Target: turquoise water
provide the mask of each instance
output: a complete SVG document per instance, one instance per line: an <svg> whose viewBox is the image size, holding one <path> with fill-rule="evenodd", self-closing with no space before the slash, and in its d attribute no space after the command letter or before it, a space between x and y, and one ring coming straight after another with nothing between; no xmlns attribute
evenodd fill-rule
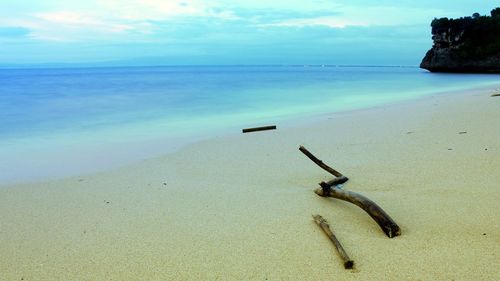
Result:
<svg viewBox="0 0 500 281"><path fill-rule="evenodd" d="M432 74L417 68L383 67L287 66L217 67L198 67L75 68L63 69L0 69L0 182L27 181L90 172L129 163L173 150L183 144L201 137L209 137L217 133L237 132L244 127L278 123L288 119L316 114L362 108L413 98L437 92L478 86L500 82L497 75L484 75Z"/></svg>

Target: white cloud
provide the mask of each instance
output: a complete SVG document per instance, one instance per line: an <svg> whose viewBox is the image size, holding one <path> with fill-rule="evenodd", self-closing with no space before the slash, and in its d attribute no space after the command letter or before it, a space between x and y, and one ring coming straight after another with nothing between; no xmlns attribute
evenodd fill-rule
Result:
<svg viewBox="0 0 500 281"><path fill-rule="evenodd" d="M280 27L298 27L323 26L331 28L344 28L347 26L367 26L368 24L360 21L356 21L342 18L334 17L318 17L314 18L306 18L292 19L280 21L274 23L264 24L259 24L258 27L267 27L271 26Z"/></svg>
<svg viewBox="0 0 500 281"><path fill-rule="evenodd" d="M397 7L365 7L361 8L352 6L339 6L335 8L336 15L305 18L301 18L287 19L270 23L261 24L258 26L295 27L326 26L332 28L344 28L348 26L391 26L402 25L425 24L429 22L433 17L442 11L430 9L424 9Z"/></svg>
<svg viewBox="0 0 500 281"><path fill-rule="evenodd" d="M233 11L228 10L224 10L214 9L212 8L208 10L208 15L211 17L223 20L241 20L242 18L236 15Z"/></svg>
<svg viewBox="0 0 500 281"><path fill-rule="evenodd" d="M78 13L69 11L60 11L56 12L41 13L35 14L35 17L39 18L46 21L58 24L69 25L97 25L101 23L100 21L96 19L82 13Z"/></svg>
<svg viewBox="0 0 500 281"><path fill-rule="evenodd" d="M67 28L88 29L102 32L121 33L134 28L131 25L119 23L116 23L112 21L107 21L104 19L90 13L81 12L65 11L58 11L56 12L40 13L33 15L38 19L39 19L47 25L54 25L60 28Z"/></svg>
<svg viewBox="0 0 500 281"><path fill-rule="evenodd" d="M112 36L120 36L125 34L130 31L135 29L136 27L130 24L123 22L111 20L106 20L95 14L82 11L78 12L72 11L54 11L50 12L40 12L18 19L4 19L3 22L7 22L11 24L15 24L30 29L29 37L36 40L53 41L83 41L91 39L99 40L109 38Z"/></svg>
<svg viewBox="0 0 500 281"><path fill-rule="evenodd" d="M178 0L168 0L164 1L160 0L135 0L129 1L107 0L97 0L97 5L102 9L109 12L114 17L126 20L136 21L153 20L164 20L175 17L196 16L206 16L207 7L203 2L191 0L180 1Z"/></svg>
<svg viewBox="0 0 500 281"><path fill-rule="evenodd" d="M349 26L399 25L403 24L428 23L435 15L441 13L431 9L420 9L404 7L363 6L341 5L339 1L331 1L321 0L315 1L289 0L259 0L249 1L215 0L89 0L82 2L69 2L64 5L47 0L49 4L44 9L34 13L28 13L11 20L10 25L25 27L31 30L30 34L32 38L43 40L74 41L105 40L122 39L131 40L135 38L144 41L156 39L151 35L160 32L165 28L175 28L176 24L187 26L202 23L236 21L238 25L265 27L298 27L321 26L332 28L343 28ZM272 16L275 11L283 20L277 20ZM0 24L9 20L6 16L0 18Z"/></svg>
<svg viewBox="0 0 500 281"><path fill-rule="evenodd" d="M239 19L234 12L200 0L131 0L127 1L117 0L89 0L85 6L66 5L64 10L57 9L59 5L52 5L52 9L24 15L21 17L0 19L0 24L7 22L28 28L32 31L30 37L39 40L64 41L108 40L114 37L124 36L128 34L142 34L146 36L154 33L158 27L153 22L174 22L187 18L196 20L206 18L223 21L230 21Z"/></svg>
<svg viewBox="0 0 500 281"><path fill-rule="evenodd" d="M127 1L113 0L96 0L96 4L109 15L122 20L135 21L165 21L188 17L194 17L213 18L223 20L234 20L239 19L234 12L214 2L198 0L131 0Z"/></svg>

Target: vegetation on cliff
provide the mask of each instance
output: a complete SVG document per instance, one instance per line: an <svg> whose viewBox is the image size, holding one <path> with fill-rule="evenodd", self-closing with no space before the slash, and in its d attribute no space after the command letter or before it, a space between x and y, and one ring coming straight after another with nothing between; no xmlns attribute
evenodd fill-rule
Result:
<svg viewBox="0 0 500 281"><path fill-rule="evenodd" d="M475 12L471 17L464 17L456 19L450 19L446 18L434 19L431 24L434 43L434 49L448 48L454 50L455 54L462 58L469 59L480 59L500 53L500 7L491 10L491 16L482 16Z"/></svg>

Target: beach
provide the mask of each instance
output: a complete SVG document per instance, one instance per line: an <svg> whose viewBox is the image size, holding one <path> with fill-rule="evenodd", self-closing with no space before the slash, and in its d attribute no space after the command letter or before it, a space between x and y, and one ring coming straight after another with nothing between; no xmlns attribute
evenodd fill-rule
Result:
<svg viewBox="0 0 500 281"><path fill-rule="evenodd" d="M489 87L429 96L418 99L364 109L322 115L309 122L277 124L278 130L244 134L225 134L188 145L172 153L115 170L45 182L0 186L0 280L498 280L500 276L500 210L497 205L500 200L500 97L490 97L499 87ZM401 236L389 239L364 211L353 205L336 199L319 197L313 192L318 182L331 179L330 175L315 165L297 149L301 144L325 162L350 178L343 188L365 195L381 206L401 226ZM354 270L345 270L332 244L312 219L313 214L320 214L327 220L355 264Z"/></svg>

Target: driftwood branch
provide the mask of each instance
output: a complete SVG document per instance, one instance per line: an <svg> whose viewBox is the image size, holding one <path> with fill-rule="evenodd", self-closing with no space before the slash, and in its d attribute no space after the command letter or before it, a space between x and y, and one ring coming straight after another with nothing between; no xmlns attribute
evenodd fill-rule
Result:
<svg viewBox="0 0 500 281"><path fill-rule="evenodd" d="M332 197L352 203L358 206L368 213L377 223L388 237L392 238L401 234L400 228L386 212L374 202L366 197L357 193L343 190L335 187L335 186L346 182L349 179L339 172L325 164L311 153L304 147L300 146L299 150L303 153L316 164L336 177L332 180L320 183L321 188L315 190L315 193L323 197Z"/></svg>
<svg viewBox="0 0 500 281"><path fill-rule="evenodd" d="M401 234L400 228L388 214L380 207L374 202L364 196L354 192L347 191L329 186L324 182L320 183L321 187L315 190L315 193L323 197L331 197L346 201L356 205L361 208L369 214L377 223L388 237L392 238Z"/></svg>
<svg viewBox="0 0 500 281"><path fill-rule="evenodd" d="M321 182L320 184L323 188L323 184L326 187L330 187L345 183L346 182L348 181L348 178L342 175L341 177L338 177L331 180L327 182Z"/></svg>
<svg viewBox="0 0 500 281"><path fill-rule="evenodd" d="M301 146L300 145L299 150L304 154L311 160L319 166L326 171L330 173L336 177L344 177L342 174L329 166L323 163L324 162L316 157L303 146ZM349 179L345 178L345 182L346 181Z"/></svg>
<svg viewBox="0 0 500 281"><path fill-rule="evenodd" d="M270 130L275 130L277 127L275 125L271 125L271 126L258 127L242 129L242 133L246 133L259 131Z"/></svg>
<svg viewBox="0 0 500 281"><path fill-rule="evenodd" d="M354 261L351 260L338 240L331 230L328 223L327 222L322 216L318 215L314 215L313 217L316 224L321 227L323 231L333 243L344 263L345 270L346 269L352 269L354 265Z"/></svg>

